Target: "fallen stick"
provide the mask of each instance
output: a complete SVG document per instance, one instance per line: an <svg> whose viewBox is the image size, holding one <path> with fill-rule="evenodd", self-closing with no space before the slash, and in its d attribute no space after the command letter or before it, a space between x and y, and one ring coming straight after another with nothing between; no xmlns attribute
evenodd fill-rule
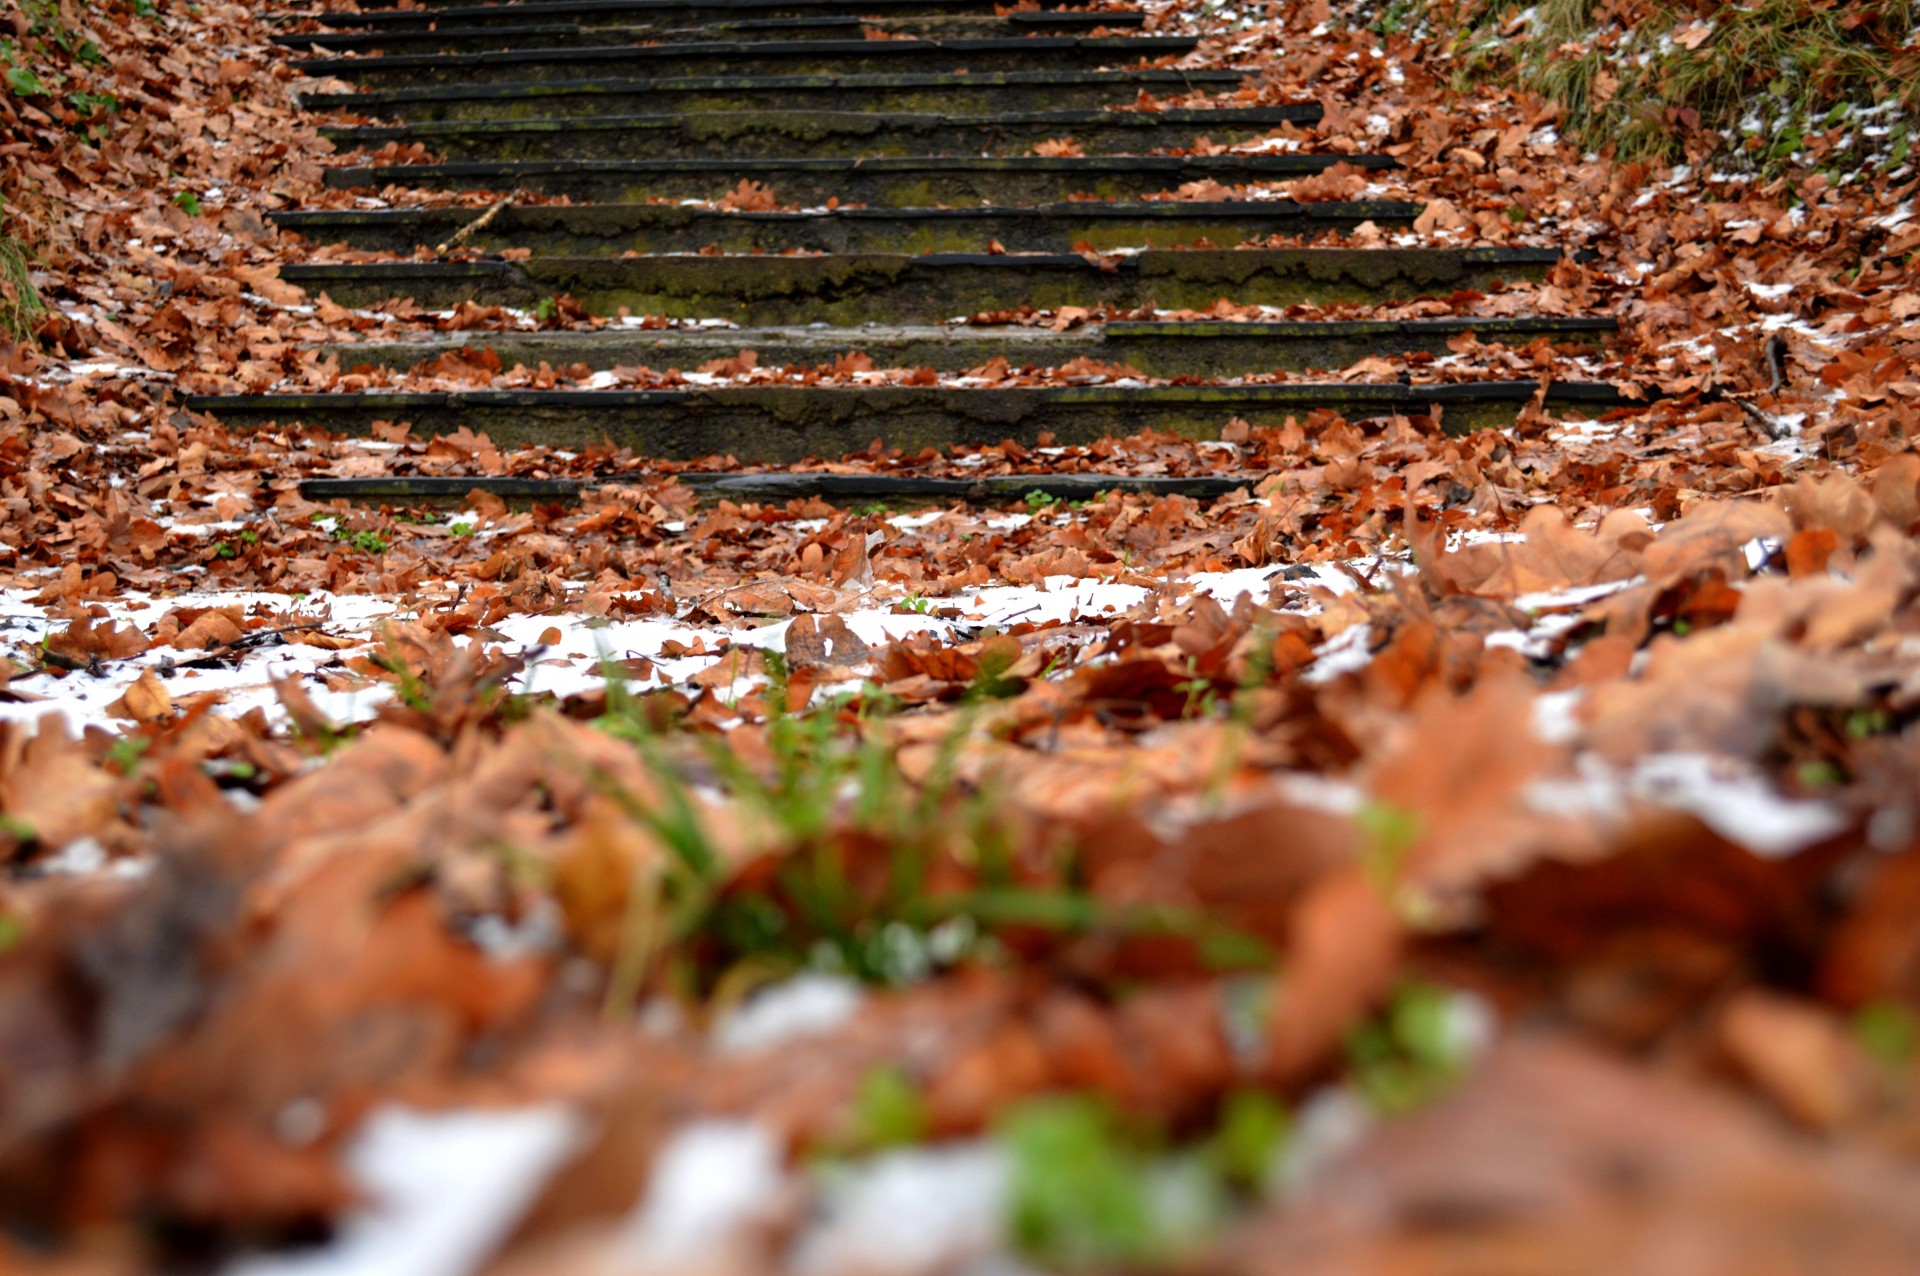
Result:
<svg viewBox="0 0 1920 1276"><path fill-rule="evenodd" d="M1745 399L1729 395L1728 398L1739 406L1748 416L1771 440L1778 441L1791 437L1796 431L1784 422Z"/></svg>
<svg viewBox="0 0 1920 1276"><path fill-rule="evenodd" d="M512 196L499 201L490 207L477 218L462 226L446 241L436 246L435 250L436 254L443 254L462 244L473 235L493 222L501 212L512 204Z"/></svg>

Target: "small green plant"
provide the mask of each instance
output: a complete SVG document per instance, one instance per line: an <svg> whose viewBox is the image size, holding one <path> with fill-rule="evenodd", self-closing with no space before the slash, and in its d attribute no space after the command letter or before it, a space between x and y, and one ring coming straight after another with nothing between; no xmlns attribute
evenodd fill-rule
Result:
<svg viewBox="0 0 1920 1276"><path fill-rule="evenodd" d="M142 757L151 745L152 741L144 737L134 736L122 736L108 748L105 758L106 763L123 776L131 776L137 768Z"/></svg>
<svg viewBox="0 0 1920 1276"><path fill-rule="evenodd" d="M352 534L348 542L353 549L370 554L384 553L388 547L388 543L378 532L371 530L363 530Z"/></svg>
<svg viewBox="0 0 1920 1276"><path fill-rule="evenodd" d="M215 543L213 550L216 557L222 559L234 559L237 555L237 550L231 542L222 540Z"/></svg>
<svg viewBox="0 0 1920 1276"><path fill-rule="evenodd" d="M1920 1055L1920 1019L1906 1006L1894 1001L1876 1001L1861 1007L1855 1014L1852 1025L1854 1037L1861 1047L1887 1073L1889 1080L1897 1080L1906 1074Z"/></svg>
<svg viewBox="0 0 1920 1276"><path fill-rule="evenodd" d="M171 201L174 205L180 208L190 217L198 217L202 215L202 206L198 195L194 192L187 190L181 190L174 194Z"/></svg>
<svg viewBox="0 0 1920 1276"><path fill-rule="evenodd" d="M1032 489L1025 494L1024 500L1028 508L1029 513L1036 516L1043 511L1060 504L1060 498L1040 489Z"/></svg>
<svg viewBox="0 0 1920 1276"><path fill-rule="evenodd" d="M455 538L467 538L473 536L475 529L475 525L472 521L463 520L452 523L448 531Z"/></svg>
<svg viewBox="0 0 1920 1276"><path fill-rule="evenodd" d="M1069 1269L1110 1268L1150 1264L1165 1257L1165 1241L1156 1222L1148 1184L1149 1160L1126 1140L1110 1107L1090 1096L1064 1096L1034 1101L1011 1112L999 1134L1010 1155L1009 1226L1015 1244L1028 1256Z"/></svg>
<svg viewBox="0 0 1920 1276"><path fill-rule="evenodd" d="M22 244L0 232L0 338L22 342L32 335L46 306L30 279L28 254Z"/></svg>
<svg viewBox="0 0 1920 1276"><path fill-rule="evenodd" d="M932 1123L924 1098L909 1076L897 1066L883 1065L871 1069L863 1075L854 1096L851 1124L854 1147L863 1151L917 1145L927 1138Z"/></svg>
<svg viewBox="0 0 1920 1276"><path fill-rule="evenodd" d="M558 302L556 298L549 296L540 300L536 305L533 312L536 321L544 323L552 320L558 313Z"/></svg>
<svg viewBox="0 0 1920 1276"><path fill-rule="evenodd" d="M925 615L930 613L932 609L932 601L917 593L911 593L902 600L900 605L904 610L918 614Z"/></svg>
<svg viewBox="0 0 1920 1276"><path fill-rule="evenodd" d="M1464 1073L1473 1044L1462 1022L1466 1003L1439 987L1411 981L1399 987L1381 1014L1353 1029L1347 1040L1348 1071L1358 1091L1382 1114L1400 1114L1424 1106L1450 1090Z"/></svg>

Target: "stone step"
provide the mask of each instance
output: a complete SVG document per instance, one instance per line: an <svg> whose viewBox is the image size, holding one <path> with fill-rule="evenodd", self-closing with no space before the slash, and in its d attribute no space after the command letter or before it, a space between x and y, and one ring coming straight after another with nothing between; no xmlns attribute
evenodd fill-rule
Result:
<svg viewBox="0 0 1920 1276"><path fill-rule="evenodd" d="M500 49L524 50L642 43L647 41L864 39L866 30L878 30L920 38L979 38L1143 29L1147 16L1139 13L1073 11L1012 13L1002 16L966 14L879 18L852 15L751 19L694 26L649 24L606 25L565 22L421 27L359 31L305 32L275 36L273 42L286 48L332 54L363 53L473 52Z"/></svg>
<svg viewBox="0 0 1920 1276"><path fill-rule="evenodd" d="M1406 226L1418 215L1421 205L1400 201L1077 201L1022 208L851 208L814 212L743 212L665 204L511 205L462 243L480 253L527 247L537 256L693 252L714 247L725 253L850 252L916 253L986 251L995 240L1015 252L1067 252L1084 243L1102 251L1125 247L1231 246L1273 235L1316 236L1328 231L1345 232L1369 220L1382 227ZM275 225L320 244L344 244L362 250L408 253L447 242L487 210L467 206L426 209L322 210L272 213Z"/></svg>
<svg viewBox="0 0 1920 1276"><path fill-rule="evenodd" d="M1541 278L1562 256L1553 248L1307 248L1252 250L1147 251L1090 262L1077 254L841 254L806 256L663 256L529 259L517 262L313 264L282 267L283 280L343 305L370 306L405 297L428 309L447 309L466 301L528 309L567 294L592 313L723 320L753 325L932 321L1023 306L1204 309L1224 297L1242 305L1373 303L1495 288L1499 283Z"/></svg>
<svg viewBox="0 0 1920 1276"><path fill-rule="evenodd" d="M1070 138L1087 154L1139 154L1158 150L1191 149L1200 138L1225 145L1261 137L1282 126L1314 122L1320 115L1319 105L1150 111L1129 110L1007 113L986 116L833 112L754 111L498 121L446 121L386 126L334 126L321 130L344 151L373 150L391 143L419 143L438 156L453 161L519 162L561 159L770 158L1029 154L1040 143Z"/></svg>
<svg viewBox="0 0 1920 1276"><path fill-rule="evenodd" d="M827 16L863 18L957 15L995 16L1005 0L529 0L525 3L475 5L461 0L430 0L405 9L361 6L360 11L314 10L277 15L274 22L291 25L315 20L333 29L400 30L428 27L567 23L582 26L604 25L704 26L745 21ZM1064 7L1073 0L1042 0L1040 12ZM1130 11L1122 8L1103 12L1113 17Z"/></svg>
<svg viewBox="0 0 1920 1276"><path fill-rule="evenodd" d="M673 475L674 481L698 492L704 499L780 503L790 500L820 499L835 503L880 502L896 508L909 503L1020 503L1035 495L1057 501L1089 500L1114 491L1160 496L1178 495L1210 501L1259 482L1265 474L1171 476L1089 473L990 475L970 479L890 474L858 474L815 471L683 471ZM590 480L476 476L462 477L399 475L345 478L312 478L299 483L300 496L310 501L409 504L458 504L475 491L487 493L509 503L576 501L584 490L623 486L622 479Z"/></svg>
<svg viewBox="0 0 1920 1276"><path fill-rule="evenodd" d="M1157 97L1230 92L1243 82L1242 72L1149 69L1128 71L976 72L965 75L913 73L864 75L690 76L548 80L540 83L425 85L347 93L308 92L297 95L302 106L313 111L349 111L368 118L414 121L548 118L752 110L802 113L832 110L896 114L983 115L1009 111L1076 110L1133 104L1142 92Z"/></svg>
<svg viewBox="0 0 1920 1276"><path fill-rule="evenodd" d="M651 73L758 75L962 72L977 70L1124 69L1150 59L1184 55L1197 47L1198 39L1182 36L1131 36L1109 37L1028 36L1007 38L928 40L851 40L723 41L342 58L307 58L293 64L298 73L319 78L332 77L372 86L523 83L590 75L643 77Z"/></svg>
<svg viewBox="0 0 1920 1276"><path fill-rule="evenodd" d="M584 366L596 370L625 366L688 370L751 350L764 367L818 367L855 352L866 354L877 368L922 368L961 372L1003 357L1015 369L1060 367L1082 357L1132 367L1149 377L1218 379L1285 371L1346 368L1366 357L1448 353L1450 342L1469 332L1483 342L1520 346L1544 339L1558 346L1597 347L1617 330L1611 317L1446 319L1283 322L1184 321L1122 321L1088 324L1063 332L1027 327L934 325L757 328L615 329L545 332L464 332L426 340L334 343L313 348L346 368L370 366L404 369L460 349L491 349L505 366Z"/></svg>
<svg viewBox="0 0 1920 1276"><path fill-rule="evenodd" d="M927 448L988 445L1009 439L1035 447L1043 433L1066 445L1152 429L1208 439L1235 419L1268 426L1321 409L1355 420L1429 413L1437 406L1449 433L1508 424L1540 390L1534 381L1490 381L1429 386L1371 383L1185 386L1094 385L1070 387L989 389L760 386L644 391L484 390L442 394L366 393L188 396L186 406L230 425L299 424L364 434L378 421L409 423L423 434L484 430L498 446L539 445L579 449L607 443L668 460L727 454L749 463L790 464L810 456L840 457L879 440L911 454ZM1623 404L1615 388L1602 383L1554 382L1546 392L1547 407L1590 414Z"/></svg>
<svg viewBox="0 0 1920 1276"><path fill-rule="evenodd" d="M895 208L1041 204L1076 199L1134 199L1202 181L1230 187L1279 184L1342 163L1380 171L1394 166L1386 155L1257 154L1175 157L1095 156L784 158L739 162L727 159L484 161L332 167L325 172L324 184L335 189L399 187L448 190L530 191L595 202L645 202L657 199L723 200L745 179L766 186L779 204L809 208L825 206L828 201Z"/></svg>

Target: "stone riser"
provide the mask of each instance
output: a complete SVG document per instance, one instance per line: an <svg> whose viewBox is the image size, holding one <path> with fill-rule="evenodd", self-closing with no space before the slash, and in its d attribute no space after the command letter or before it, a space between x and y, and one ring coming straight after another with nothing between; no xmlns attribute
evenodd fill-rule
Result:
<svg viewBox="0 0 1920 1276"><path fill-rule="evenodd" d="M1315 410L1331 410L1351 419L1425 413L1440 404L1443 426L1453 433L1509 424L1538 390L1530 381L1424 387L1366 384L1130 388L976 389L750 387L679 391L481 391L448 395L371 394L189 397L187 407L232 424L300 423L356 433L368 431L376 421L409 422L423 435L467 429L486 432L499 446L540 445L577 449L607 442L666 460L728 454L752 463L790 464L811 457L839 457L879 439L910 454L929 448L989 445L1008 439L1034 447L1044 432L1065 445L1152 429L1209 439L1237 417L1255 425L1277 425ZM1610 386L1558 382L1549 391L1548 405L1591 413L1620 403Z"/></svg>
<svg viewBox="0 0 1920 1276"><path fill-rule="evenodd" d="M593 313L647 315L765 325L818 323L927 322L1021 306L1204 309L1224 297L1242 305L1330 304L1416 298L1543 276L1558 258L1551 250L1283 249L1248 251L1149 252L1118 259L1108 271L1077 256L889 255L539 259L517 262L293 266L282 270L284 280L345 305L367 306L403 297L429 309L448 309L464 301L529 308L554 295L568 294Z"/></svg>

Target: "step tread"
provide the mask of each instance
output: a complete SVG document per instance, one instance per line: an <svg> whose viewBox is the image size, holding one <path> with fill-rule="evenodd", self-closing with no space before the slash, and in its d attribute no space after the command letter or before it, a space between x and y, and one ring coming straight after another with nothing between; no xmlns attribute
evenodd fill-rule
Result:
<svg viewBox="0 0 1920 1276"><path fill-rule="evenodd" d="M1115 490L1143 494L1216 498L1268 476L1262 470L1233 475L1133 475L1097 472L1008 474L964 478L886 474L857 474L784 470L776 471L682 471L670 477L706 496L740 498L767 495L832 499L880 498L991 501L1022 500L1031 491L1068 500ZM302 497L311 501L390 499L445 500L480 490L505 499L575 499L586 490L622 485L623 478L559 479L482 476L395 475L304 479L298 487Z"/></svg>
<svg viewBox="0 0 1920 1276"><path fill-rule="evenodd" d="M924 221L973 220L991 217L1103 218L1146 221L1227 218L1253 221L1306 218L1347 219L1358 217L1414 215L1421 206L1412 202L1383 200L1345 201L1244 200L1226 201L1113 201L1055 201L1043 204L983 206L960 208L870 207L791 211L754 211L631 203L605 203L586 205L513 205L502 216L517 214L547 220L591 219L599 222L709 219L777 224L824 220ZM429 208L320 210L285 210L269 213L269 220L284 229L305 233L302 228L459 223L481 215L486 209L456 206Z"/></svg>
<svg viewBox="0 0 1920 1276"><path fill-rule="evenodd" d="M363 110L370 106L412 102L535 99L545 102L566 94L599 96L715 92L748 94L800 90L838 91L912 91L933 89L979 91L1032 87L1167 86L1188 90L1213 86L1232 87L1246 79L1242 71L1185 71L1156 68L1100 70L1022 71L972 71L963 75L930 73L818 73L799 75L725 75L646 77L601 77L473 84L428 84L340 93L304 92L296 94L303 108Z"/></svg>
<svg viewBox="0 0 1920 1276"><path fill-rule="evenodd" d="M1522 402L1532 399L1542 388L1539 379L1464 381L1410 386L1399 382L1299 381L1249 385L1129 385L974 387L741 385L638 390L612 389L471 389L448 391L376 391L187 395L184 404L191 411L249 410L255 412L342 409L385 410L448 405L455 406L628 408L706 399L746 401L776 397L840 398L878 403L963 397L1010 396L1049 402L1096 403L1121 399L1184 403L1267 403L1285 405L1324 400L1369 405L1396 405L1469 401ZM1548 385L1548 401L1614 404L1622 398L1620 388L1611 382L1555 380Z"/></svg>
<svg viewBox="0 0 1920 1276"><path fill-rule="evenodd" d="M1314 122L1323 112L1318 102L1282 106L1187 108L1148 111L1127 109L1002 112L989 115L962 115L921 112L890 114L878 119L873 112L845 111L808 112L807 123L820 128L864 126L874 131L948 127L963 127L985 131L1008 126L1169 128L1202 125L1230 126ZM579 132L681 128L699 122L723 123L731 119L764 119L766 112L672 112L526 119L425 121L394 125L324 125L320 131L334 141L375 142L471 135L568 134Z"/></svg>
<svg viewBox="0 0 1920 1276"><path fill-rule="evenodd" d="M579 16L608 13L712 12L728 14L791 10L841 10L859 14L901 9L932 14L993 12L1005 0L529 0L525 3L477 5L467 4L430 4L424 9L381 11L306 10L277 15L276 21L289 24L310 21L376 26L403 26L450 21L483 21L496 16L525 14ZM1042 9L1065 9L1073 0L1042 0Z"/></svg>
<svg viewBox="0 0 1920 1276"><path fill-rule="evenodd" d="M947 53L1021 52L1039 54L1078 51L1128 53L1139 57L1190 53L1200 43L1193 36L1145 36L1089 37L1057 36L969 37L906 40L718 41L400 55L296 60L295 68L305 74L346 78L363 71L430 70L589 61L678 60L700 57L737 56L741 61L861 55L904 58Z"/></svg>
<svg viewBox="0 0 1920 1276"><path fill-rule="evenodd" d="M383 49L392 44L452 43L477 40L500 41L545 37L574 37L600 44L624 36L660 34L685 37L701 30L716 30L727 34L859 30L870 24L917 20L846 16L775 18L745 21L705 27L583 26L577 20L470 26L433 25L393 30L334 30L287 33L269 37L273 44L290 49L320 48L337 51ZM1047 30L1076 27L1143 28L1145 13L1071 12L1020 12L1001 15L945 15L945 20L1017 29ZM942 15L921 15L919 21L941 21Z"/></svg>

